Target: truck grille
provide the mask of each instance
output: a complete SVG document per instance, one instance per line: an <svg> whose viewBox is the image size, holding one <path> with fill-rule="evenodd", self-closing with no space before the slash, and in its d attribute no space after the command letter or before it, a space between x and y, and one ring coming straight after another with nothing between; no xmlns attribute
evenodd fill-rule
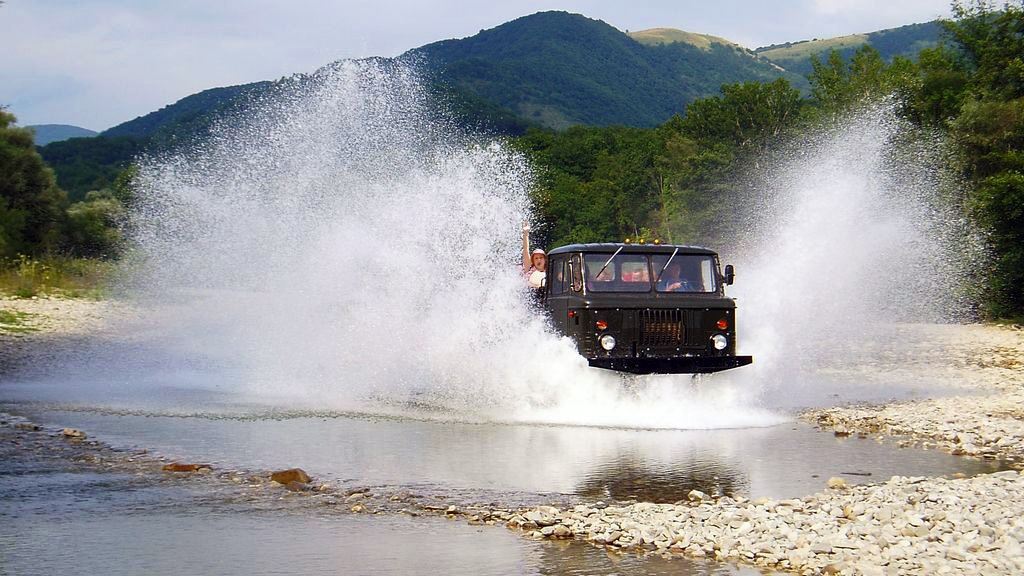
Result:
<svg viewBox="0 0 1024 576"><path fill-rule="evenodd" d="M646 309L641 311L640 334L640 347L667 346L681 346L685 337L685 331L682 319L682 310L675 310Z"/></svg>

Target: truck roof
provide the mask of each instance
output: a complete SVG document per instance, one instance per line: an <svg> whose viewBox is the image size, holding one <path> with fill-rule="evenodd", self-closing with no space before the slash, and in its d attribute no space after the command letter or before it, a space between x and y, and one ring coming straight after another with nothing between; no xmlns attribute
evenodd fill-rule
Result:
<svg viewBox="0 0 1024 576"><path fill-rule="evenodd" d="M613 253L621 248L621 254L671 254L678 249L678 254L714 255L718 254L713 250L698 246L670 244L632 243L586 243L584 244L574 244L558 247L548 252L549 256L558 254L582 252L587 253Z"/></svg>

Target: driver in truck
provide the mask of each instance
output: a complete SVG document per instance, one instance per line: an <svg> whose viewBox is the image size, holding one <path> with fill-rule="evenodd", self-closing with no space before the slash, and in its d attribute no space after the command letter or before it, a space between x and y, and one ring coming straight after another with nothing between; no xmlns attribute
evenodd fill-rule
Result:
<svg viewBox="0 0 1024 576"><path fill-rule="evenodd" d="M670 262L661 277L657 284L657 289L662 292L691 291L695 289L694 283L682 276L681 270L681 266L679 262Z"/></svg>

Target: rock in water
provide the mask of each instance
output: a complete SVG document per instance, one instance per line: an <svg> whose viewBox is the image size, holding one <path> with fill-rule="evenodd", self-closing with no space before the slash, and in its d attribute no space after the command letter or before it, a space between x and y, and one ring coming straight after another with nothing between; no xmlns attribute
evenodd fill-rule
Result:
<svg viewBox="0 0 1024 576"><path fill-rule="evenodd" d="M572 533L571 529L564 525L560 524L556 524L553 528L553 537L558 538L572 538Z"/></svg>
<svg viewBox="0 0 1024 576"><path fill-rule="evenodd" d="M832 477L828 479L827 484L828 488L833 489L843 489L847 487L847 485L844 479L840 477Z"/></svg>
<svg viewBox="0 0 1024 576"><path fill-rule="evenodd" d="M196 472L202 470L207 470L211 469L211 466L207 464L202 464L182 463L174 462L163 466L162 470L170 472Z"/></svg>
<svg viewBox="0 0 1024 576"><path fill-rule="evenodd" d="M301 482L293 481L285 484L285 488L293 492L300 492L306 490L307 484Z"/></svg>
<svg viewBox="0 0 1024 576"><path fill-rule="evenodd" d="M74 439L84 439L88 436L85 433L79 430L71 428L64 428L62 431L62 435L67 438Z"/></svg>
<svg viewBox="0 0 1024 576"><path fill-rule="evenodd" d="M305 471L299 468L293 468L285 470L276 471L271 474L271 480L279 483L283 485L287 485L293 482L305 484L310 482L311 478Z"/></svg>
<svg viewBox="0 0 1024 576"><path fill-rule="evenodd" d="M688 493L687 498L692 502L701 502L709 498L708 497L707 494L699 490L693 489Z"/></svg>

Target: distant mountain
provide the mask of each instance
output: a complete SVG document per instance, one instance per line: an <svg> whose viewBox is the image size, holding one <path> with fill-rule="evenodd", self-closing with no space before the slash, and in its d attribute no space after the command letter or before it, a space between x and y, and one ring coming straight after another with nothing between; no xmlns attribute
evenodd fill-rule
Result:
<svg viewBox="0 0 1024 576"><path fill-rule="evenodd" d="M104 131L101 135L113 137L126 136L138 138L159 138L168 139L201 131L209 126L216 116L236 106L246 98L259 94L266 90L273 83L266 81L254 83L208 89L181 99L156 111L121 124Z"/></svg>
<svg viewBox="0 0 1024 576"><path fill-rule="evenodd" d="M812 71L811 56L818 56L824 62L831 50L837 50L844 58L848 58L860 47L867 44L878 50L882 57L888 61L897 56L912 58L923 48L938 45L941 41L942 27L938 21L915 24L863 34L858 34L826 39L818 39L781 44L757 48L754 52L789 71L802 75L808 74Z"/></svg>
<svg viewBox="0 0 1024 576"><path fill-rule="evenodd" d="M505 23L467 38L439 41L407 52L396 60L422 66L430 93L459 122L476 131L518 135L531 125L561 129L575 124L654 126L685 110L686 104L697 98L718 94L721 84L786 78L799 88L808 86L803 75L810 71L810 56L835 47L847 55L867 41L886 56L911 54L939 40L939 24L932 22L837 39L808 41L765 47L754 52L722 38L661 27L627 34L599 20L564 12L541 12ZM76 199L90 190L110 185L117 173L140 153L192 142L209 130L219 116L246 113L247 106L273 90L273 81L208 89L109 129L93 138L53 142L40 148L43 158L55 168L60 186Z"/></svg>
<svg viewBox="0 0 1024 576"><path fill-rule="evenodd" d="M49 143L66 140L71 138L96 136L97 132L77 126L60 124L43 124L39 125L31 125L26 127L32 129L34 133L35 146L43 146Z"/></svg>
<svg viewBox="0 0 1024 576"><path fill-rule="evenodd" d="M683 111L686 103L700 97L717 94L722 84L744 81L771 80L787 73L739 45L702 35L639 33L639 40L601 21L565 12L542 12L508 22L468 38L432 43L402 56L422 60L440 82L470 96L493 102L526 120L554 128L563 128L576 124L654 126Z"/></svg>
<svg viewBox="0 0 1024 576"><path fill-rule="evenodd" d="M272 82L258 82L250 84L209 89L186 97L159 110L113 127L91 138L52 142L40 148L41 157L55 170L59 186L67 192L73 201L82 199L88 191L111 186L119 173L142 152L171 147L180 142L189 142L203 135L220 115L236 110L247 102L249 97L257 95L271 86Z"/></svg>
<svg viewBox="0 0 1024 576"><path fill-rule="evenodd" d="M149 147L149 139L126 136L111 137L100 135L87 138L74 138L63 141L53 142L39 148L39 152L48 165L52 167L56 173L58 185L67 192L71 201L82 200L89 191L98 190L112 185L120 171L127 167L137 156Z"/></svg>

